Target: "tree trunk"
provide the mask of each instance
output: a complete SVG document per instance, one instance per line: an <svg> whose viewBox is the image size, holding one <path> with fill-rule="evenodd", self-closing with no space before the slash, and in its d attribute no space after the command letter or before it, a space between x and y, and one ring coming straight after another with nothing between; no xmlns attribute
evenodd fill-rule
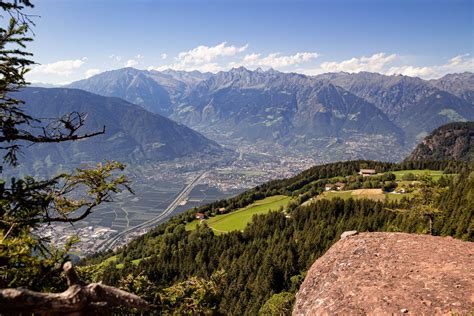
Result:
<svg viewBox="0 0 474 316"><path fill-rule="evenodd" d="M148 310L151 306L146 301L135 295L119 289L99 283L94 283L87 285L82 285L79 280L71 262L66 262L63 267L68 281L69 288L65 291L61 293L43 293L32 291L25 289L0 289L0 313L32 313L44 315L106 315L112 313L111 308L120 306L142 310Z"/></svg>

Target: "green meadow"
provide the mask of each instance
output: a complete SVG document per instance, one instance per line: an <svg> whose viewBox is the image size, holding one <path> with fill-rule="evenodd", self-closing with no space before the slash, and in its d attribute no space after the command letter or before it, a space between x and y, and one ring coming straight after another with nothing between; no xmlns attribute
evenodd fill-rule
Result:
<svg viewBox="0 0 474 316"><path fill-rule="evenodd" d="M444 174L443 171L437 170L431 170L425 169L427 170L408 170L394 171L390 172L396 175L396 179L397 181L402 180L402 177L407 174L411 173L415 175L420 175L427 174L431 176L433 180L437 180L442 176L448 174Z"/></svg>
<svg viewBox="0 0 474 316"><path fill-rule="evenodd" d="M255 202L244 208L242 208L227 214L217 215L206 220L205 220L208 226L213 229L216 234L224 233L236 230L243 230L251 220L253 215L265 214L271 211L275 211L282 207L286 207L291 198L283 195L276 195ZM200 222L196 220L186 224L186 230L194 230L199 223Z"/></svg>

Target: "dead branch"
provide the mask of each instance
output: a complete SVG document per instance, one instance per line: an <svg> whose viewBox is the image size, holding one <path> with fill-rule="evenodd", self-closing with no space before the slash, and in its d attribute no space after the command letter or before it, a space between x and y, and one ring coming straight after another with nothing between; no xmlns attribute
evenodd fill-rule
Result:
<svg viewBox="0 0 474 316"><path fill-rule="evenodd" d="M0 311L3 313L30 313L51 315L60 314L88 315L105 308L121 307L135 308L142 311L150 309L151 305L136 295L130 293L116 288L99 283L93 283L88 285L84 285L80 282L71 262L66 262L63 267L67 280L69 286L67 290L61 293L42 293L19 288L17 289L0 289Z"/></svg>

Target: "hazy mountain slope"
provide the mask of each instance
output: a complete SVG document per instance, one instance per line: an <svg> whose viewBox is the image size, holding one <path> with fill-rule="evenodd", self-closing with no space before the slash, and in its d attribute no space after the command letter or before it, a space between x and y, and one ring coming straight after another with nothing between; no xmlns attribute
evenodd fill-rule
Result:
<svg viewBox="0 0 474 316"><path fill-rule="evenodd" d="M341 88L297 74L285 74L273 71L264 72L260 71L251 72L243 67L226 72L222 72L198 85L194 91L184 99L172 116L178 120L202 130L221 125L226 127L233 137L242 137L249 140L257 139L298 141L298 136L309 138L314 137L338 137L357 132L361 133L395 135L400 138L402 133L381 111L371 104Z"/></svg>
<svg viewBox="0 0 474 316"><path fill-rule="evenodd" d="M392 76L363 72L355 74L341 73L330 73L312 77L294 73L284 73L273 70L264 71L260 69L253 71L240 67L214 74L168 70L164 71L147 71L128 68L107 72L73 84L71 86L110 96L118 96L157 112L162 113L203 133L209 138L226 142L240 143L244 141L268 147L276 144L295 148L307 154L318 152L323 160L349 159L357 157L361 158L399 160L425 136L439 126L450 122L474 120L474 106L468 101L474 90L470 80L470 73L447 76L436 81L429 81L407 76Z"/></svg>
<svg viewBox="0 0 474 316"><path fill-rule="evenodd" d="M124 68L101 73L86 79L71 83L67 87L81 89L90 92L105 96L119 97L130 102L141 106L153 112L168 116L173 113L172 107L173 103L178 103L180 98L200 82L210 77L212 74L195 71L191 72L167 70L161 72L152 70L150 71L131 68Z"/></svg>
<svg viewBox="0 0 474 316"><path fill-rule="evenodd" d="M316 77L342 87L375 105L390 117L394 123L404 131L408 143L416 143L440 125L455 121L465 121L474 119L474 106L465 100L458 97L447 90L456 91L459 96L467 95L474 92L474 88L468 83L459 84L459 90L452 85L445 91L439 89L430 82L415 77L401 76L387 76L375 73L360 72L355 74L337 73L324 74ZM468 72L463 76L453 75L459 82L468 77Z"/></svg>
<svg viewBox="0 0 474 316"><path fill-rule="evenodd" d="M468 72L456 74L449 74L439 79L435 80L430 80L430 83L442 90L446 91L455 95L459 97L472 104L474 104L474 73Z"/></svg>
<svg viewBox="0 0 474 316"><path fill-rule="evenodd" d="M474 162L474 122L459 122L444 125L436 129L419 144L407 159L408 160L457 160Z"/></svg>
<svg viewBox="0 0 474 316"><path fill-rule="evenodd" d="M416 105L421 99L436 92L438 90L427 82L419 78L399 75L400 76L386 76L381 74L365 72L353 73L341 73L329 73L320 75L315 78L322 80L326 80L349 91L362 98L374 104L391 118L396 119L399 113Z"/></svg>
<svg viewBox="0 0 474 316"><path fill-rule="evenodd" d="M124 68L105 72L87 79L75 82L67 86L70 88L76 88L104 96L118 97L135 104L142 106L150 111L164 115L168 115L172 112L170 96L167 90L145 72L132 68ZM173 86L173 90L178 88Z"/></svg>
<svg viewBox="0 0 474 316"><path fill-rule="evenodd" d="M436 128L440 126L451 122L466 121L474 120L474 107L463 100L455 96L444 91L443 90L424 98L418 102L416 106L404 111L399 114L398 125L402 128L409 139L418 143L423 137L427 135Z"/></svg>
<svg viewBox="0 0 474 316"><path fill-rule="evenodd" d="M101 130L102 126L106 125L106 133L86 140L57 144L46 144L36 145L26 148L25 156L31 163L73 163L94 162L106 159L115 159L126 162L133 162L140 163L165 160L189 156L210 155L219 155L224 152L219 145L196 132L184 126L157 114L153 114L136 105L127 102L118 98L103 97L80 90L59 88L50 89L36 88L28 88L17 94L18 98L26 101L27 112L35 117L48 118L58 117L72 111L84 112L88 114L87 124L83 132Z"/></svg>

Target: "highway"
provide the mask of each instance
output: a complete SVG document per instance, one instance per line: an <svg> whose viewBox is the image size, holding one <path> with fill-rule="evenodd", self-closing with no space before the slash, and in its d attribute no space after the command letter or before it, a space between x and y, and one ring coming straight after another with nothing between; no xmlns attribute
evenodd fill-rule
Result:
<svg viewBox="0 0 474 316"><path fill-rule="evenodd" d="M99 251L105 251L109 249L113 249L120 241L126 235L137 231L142 229L154 227L155 226L171 215L176 208L189 194L192 190L199 182L208 172L207 171L202 173L191 181L179 194L167 208L161 213L157 216L134 227L130 228L118 233L108 240L102 243L97 249Z"/></svg>

